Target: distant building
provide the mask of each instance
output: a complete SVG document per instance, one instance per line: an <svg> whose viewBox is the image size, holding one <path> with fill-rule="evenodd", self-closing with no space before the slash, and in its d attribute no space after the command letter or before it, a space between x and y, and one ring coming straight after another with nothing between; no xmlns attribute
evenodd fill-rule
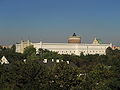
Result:
<svg viewBox="0 0 120 90"><path fill-rule="evenodd" d="M21 43L20 44L16 44L16 51L20 53L23 53L25 48L31 45L32 45L32 41L31 43L28 39L27 41L21 41Z"/></svg>
<svg viewBox="0 0 120 90"><path fill-rule="evenodd" d="M116 49L120 50L120 47L118 46L113 46L112 49L115 50Z"/></svg>
<svg viewBox="0 0 120 90"><path fill-rule="evenodd" d="M41 42L37 43L33 43L28 40L29 41L22 41L20 42L22 43L16 44L16 52L23 53L25 47L32 45L34 46L35 49L36 47L37 52L39 48L51 50L50 51L58 52L60 54L71 54L80 55L82 52L84 55L91 54L98 54L103 55L103 54L105 55L106 54L106 50L108 47L112 47L112 44L104 44L99 40L95 38L92 44L89 44L81 43L81 38L74 33L73 36L69 37L68 39L68 43L43 43Z"/></svg>
<svg viewBox="0 0 120 90"><path fill-rule="evenodd" d="M7 46L3 45L0 45L1 48L11 48L12 46L11 45Z"/></svg>
<svg viewBox="0 0 120 90"><path fill-rule="evenodd" d="M9 64L8 60L4 57L6 56L3 56L0 61L1 64Z"/></svg>

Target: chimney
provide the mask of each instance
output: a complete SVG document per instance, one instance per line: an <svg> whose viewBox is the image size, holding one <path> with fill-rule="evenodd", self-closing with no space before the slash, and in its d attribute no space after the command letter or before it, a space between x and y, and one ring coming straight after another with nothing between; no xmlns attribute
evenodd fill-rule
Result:
<svg viewBox="0 0 120 90"><path fill-rule="evenodd" d="M47 63L47 59L44 59L43 62L46 63Z"/></svg>
<svg viewBox="0 0 120 90"><path fill-rule="evenodd" d="M52 62L54 62L54 59L52 59Z"/></svg>
<svg viewBox="0 0 120 90"><path fill-rule="evenodd" d="M68 64L71 62L67 61L67 65Z"/></svg>
<svg viewBox="0 0 120 90"><path fill-rule="evenodd" d="M57 59L56 62L59 63L59 59Z"/></svg>
<svg viewBox="0 0 120 90"><path fill-rule="evenodd" d="M22 60L25 62L26 62L26 59Z"/></svg>

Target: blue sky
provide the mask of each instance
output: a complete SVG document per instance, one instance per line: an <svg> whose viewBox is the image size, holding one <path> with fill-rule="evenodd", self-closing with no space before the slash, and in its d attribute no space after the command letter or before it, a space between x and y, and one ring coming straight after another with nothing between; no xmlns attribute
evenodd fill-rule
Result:
<svg viewBox="0 0 120 90"><path fill-rule="evenodd" d="M75 32L76 34L81 36L82 38L82 42L88 43L92 42L93 38L96 37L102 39L103 42L116 44L119 45L120 41L120 0L0 0L0 44L13 44L17 42L20 42L21 39L25 40L29 39L34 42L40 42L38 41L49 42L67 42L67 38Z"/></svg>

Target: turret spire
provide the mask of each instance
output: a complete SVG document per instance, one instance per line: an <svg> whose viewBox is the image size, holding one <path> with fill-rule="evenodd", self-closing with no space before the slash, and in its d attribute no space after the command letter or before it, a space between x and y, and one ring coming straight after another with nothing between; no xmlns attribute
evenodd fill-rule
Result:
<svg viewBox="0 0 120 90"><path fill-rule="evenodd" d="M76 36L75 32L73 35L74 36Z"/></svg>

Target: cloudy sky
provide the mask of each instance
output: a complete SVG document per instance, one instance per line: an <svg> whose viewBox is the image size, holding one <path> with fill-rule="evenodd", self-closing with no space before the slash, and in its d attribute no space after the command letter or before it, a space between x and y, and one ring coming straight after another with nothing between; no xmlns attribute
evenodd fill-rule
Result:
<svg viewBox="0 0 120 90"><path fill-rule="evenodd" d="M17 42L20 42L20 40L25 40L29 39L34 42L40 42L38 41L49 42L67 42L67 40L68 36L72 35L74 32L82 37L82 42L87 43L91 43L94 37L96 37L102 40L103 42L108 43L112 43L118 45L119 45L120 41L120 0L0 0L0 44L13 44Z"/></svg>

